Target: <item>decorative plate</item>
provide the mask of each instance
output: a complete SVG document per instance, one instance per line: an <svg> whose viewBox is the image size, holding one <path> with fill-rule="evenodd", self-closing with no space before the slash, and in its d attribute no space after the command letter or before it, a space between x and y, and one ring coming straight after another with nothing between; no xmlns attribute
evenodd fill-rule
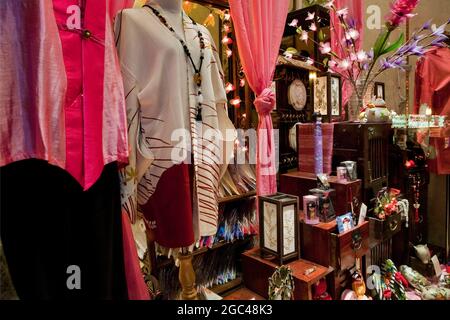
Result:
<svg viewBox="0 0 450 320"><path fill-rule="evenodd" d="M304 84L301 80L297 79L293 81L289 87L288 92L288 100L289 104L293 106L295 110L300 111L305 107L307 99L307 95L306 88Z"/></svg>

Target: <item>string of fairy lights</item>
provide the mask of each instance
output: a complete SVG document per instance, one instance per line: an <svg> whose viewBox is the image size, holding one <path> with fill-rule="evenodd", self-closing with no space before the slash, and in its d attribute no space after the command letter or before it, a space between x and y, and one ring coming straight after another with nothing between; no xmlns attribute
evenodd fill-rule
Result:
<svg viewBox="0 0 450 320"><path fill-rule="evenodd" d="M231 47L230 47L234 42L232 35L232 26L231 17L230 13L228 9L223 10L216 8L212 7L208 7L209 13L204 20L202 24L206 27L213 28L216 24L216 20L215 16L217 16L221 19L222 23L222 37L221 42L224 47L223 52L229 60L233 55L233 51ZM233 83L229 82L225 85L226 94L234 92L236 93L232 99L230 99L229 103L236 108L239 108L242 101L237 91L236 92L236 87ZM189 15L196 9L199 4L195 3L191 1L184 1L183 5L184 11ZM246 86L246 82L244 78L239 80L239 85L241 88Z"/></svg>

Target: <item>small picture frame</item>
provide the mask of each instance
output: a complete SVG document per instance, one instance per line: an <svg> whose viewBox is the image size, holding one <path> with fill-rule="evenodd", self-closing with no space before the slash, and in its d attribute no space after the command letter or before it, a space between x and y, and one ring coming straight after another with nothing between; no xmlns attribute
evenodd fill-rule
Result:
<svg viewBox="0 0 450 320"><path fill-rule="evenodd" d="M380 98L384 100L386 100L385 93L385 84L381 82L375 82L374 85L374 95L376 98Z"/></svg>
<svg viewBox="0 0 450 320"><path fill-rule="evenodd" d="M345 182L347 181L347 168L343 166L338 166L336 172L337 170L337 177L338 181Z"/></svg>
<svg viewBox="0 0 450 320"><path fill-rule="evenodd" d="M339 234L344 233L354 228L354 224L353 220L352 213L347 213L347 214L340 216L337 217L336 220L337 225L339 233Z"/></svg>
<svg viewBox="0 0 450 320"><path fill-rule="evenodd" d="M325 174L319 174L318 173L317 178L318 189L324 190L328 190L330 189L330 185L328 180L328 176Z"/></svg>

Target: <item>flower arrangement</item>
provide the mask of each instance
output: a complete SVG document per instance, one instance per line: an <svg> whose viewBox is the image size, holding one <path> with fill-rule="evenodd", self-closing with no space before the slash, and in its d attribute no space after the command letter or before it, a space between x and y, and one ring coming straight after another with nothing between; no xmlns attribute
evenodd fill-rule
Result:
<svg viewBox="0 0 450 320"><path fill-rule="evenodd" d="M383 220L392 215L398 212L398 202L397 198L400 193L400 190L394 189L383 188L377 195L376 202L374 210L374 214L378 219Z"/></svg>
<svg viewBox="0 0 450 320"><path fill-rule="evenodd" d="M338 41L340 47L338 52L333 51L330 42L324 42L323 36L320 32L318 45L321 53L328 56L324 61L315 63L322 64L337 73L352 85L358 104L357 108L363 107L363 99L368 88L380 74L389 69L398 69L405 70L408 56L421 56L434 47L441 47L446 46L445 42L448 38L445 34L445 28L450 24L450 20L432 31L430 20L413 33L410 39L406 41L403 33L399 38L392 42L390 40L392 33L406 20L415 16L414 11L421 0L395 0L391 5L390 13L386 18L385 26L370 50L358 49L357 42L360 37L355 21L350 17L348 8L337 8L332 0L328 0L323 6L330 10L330 13L335 14L339 21L339 25L331 25L332 28L342 28L344 37ZM293 20L289 25L296 28L301 40L306 42L309 40L307 31L298 26L298 21ZM310 14L306 20L312 20L308 31L318 31L314 14ZM297 53L287 51L286 55L293 55ZM358 110L355 110L354 114L358 115Z"/></svg>

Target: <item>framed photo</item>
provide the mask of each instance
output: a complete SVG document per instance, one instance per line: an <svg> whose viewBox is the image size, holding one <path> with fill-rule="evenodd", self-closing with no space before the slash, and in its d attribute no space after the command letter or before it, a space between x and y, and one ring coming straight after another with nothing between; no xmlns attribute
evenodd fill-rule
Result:
<svg viewBox="0 0 450 320"><path fill-rule="evenodd" d="M375 82L374 85L374 94L376 98L383 98L381 99L385 100L385 84L381 82Z"/></svg>
<svg viewBox="0 0 450 320"><path fill-rule="evenodd" d="M347 214L340 216L336 217L336 221L338 228L339 234L344 233L352 229L353 229L354 225L352 215L351 213L347 213Z"/></svg>

